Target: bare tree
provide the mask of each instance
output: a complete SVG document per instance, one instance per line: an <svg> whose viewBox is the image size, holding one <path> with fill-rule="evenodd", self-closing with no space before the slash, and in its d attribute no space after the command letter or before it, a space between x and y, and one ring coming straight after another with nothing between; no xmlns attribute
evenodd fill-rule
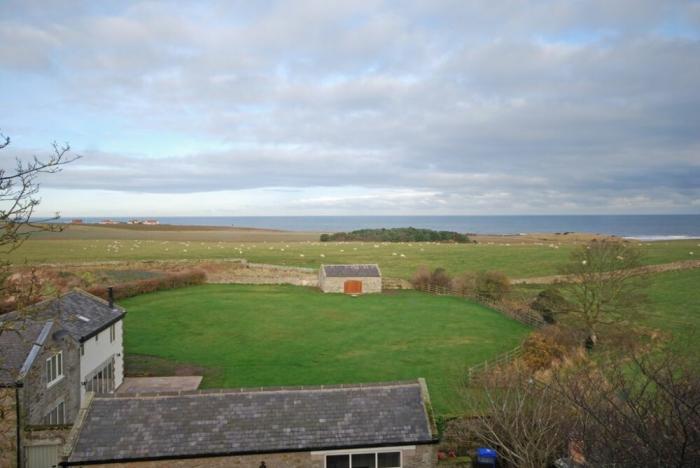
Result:
<svg viewBox="0 0 700 468"><path fill-rule="evenodd" d="M592 241L572 253L570 262L561 268L561 273L568 276L567 282L558 284L559 289L568 300L564 309L557 310L558 313L569 313L572 317L587 333L591 345L597 343L601 326L628 322L638 314L646 302L644 291L646 284L644 275L639 268L641 264L641 250L627 242L606 239Z"/></svg>
<svg viewBox="0 0 700 468"><path fill-rule="evenodd" d="M37 276L34 272L18 283L14 284L9 289L5 288L5 283L10 271L9 253L16 249L33 233L40 231L54 231L61 230L60 226L48 223L56 219L58 215L53 218L36 220L33 213L40 202L38 195L40 187L37 178L42 174L49 174L59 172L65 164L75 161L79 156L71 154L69 144L59 145L54 142L52 155L42 159L35 156L26 161L15 157L13 170L9 164L0 165L0 300L5 301L10 296L16 306L36 302L28 298L38 297L38 290ZM0 133L0 150L6 150L10 143L10 138Z"/></svg>
<svg viewBox="0 0 700 468"><path fill-rule="evenodd" d="M53 142L53 152L47 159L39 159L36 155L27 162L17 157L15 161L15 166L13 170L0 168L0 254L7 254L18 247L34 232L57 228L43 224L57 217L37 221L33 219L34 211L41 201L37 196L40 186L36 178L43 173L55 173L61 170L62 166L76 160L80 156L72 155L68 143L61 146ZM0 133L0 150L4 150L10 145L10 138Z"/></svg>
<svg viewBox="0 0 700 468"><path fill-rule="evenodd" d="M640 355L635 354L600 365L581 366L572 372L557 374L549 387L579 415L571 420L570 432L580 444L588 463L594 466L636 467L641 466L690 467L700 466L700 379L697 363L671 349Z"/></svg>
<svg viewBox="0 0 700 468"><path fill-rule="evenodd" d="M462 436L462 440L475 440L488 447L496 448L500 458L509 466L529 468L538 468L548 466L565 453L568 439L566 420L571 411L559 403L558 395L550 388L535 381L527 370L513 366L505 373L483 380L483 387L465 389L465 395L468 399L471 417Z"/></svg>

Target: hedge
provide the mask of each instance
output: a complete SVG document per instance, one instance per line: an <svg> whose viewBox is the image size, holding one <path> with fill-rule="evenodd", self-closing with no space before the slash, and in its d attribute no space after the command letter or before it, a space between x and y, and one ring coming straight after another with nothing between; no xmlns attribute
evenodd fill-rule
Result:
<svg viewBox="0 0 700 468"><path fill-rule="evenodd" d="M179 288L206 283L206 272L199 270L189 270L184 272L170 273L162 277L128 282L114 285L113 287L114 299L121 299L152 292ZM98 286L87 289L88 292L104 299L108 299L108 286Z"/></svg>

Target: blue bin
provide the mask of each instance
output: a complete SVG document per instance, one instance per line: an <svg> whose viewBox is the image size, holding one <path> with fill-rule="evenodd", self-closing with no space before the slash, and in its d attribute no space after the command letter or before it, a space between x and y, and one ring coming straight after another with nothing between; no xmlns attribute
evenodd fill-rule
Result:
<svg viewBox="0 0 700 468"><path fill-rule="evenodd" d="M497 455L496 450L488 448L477 448L476 453L476 467L497 467Z"/></svg>

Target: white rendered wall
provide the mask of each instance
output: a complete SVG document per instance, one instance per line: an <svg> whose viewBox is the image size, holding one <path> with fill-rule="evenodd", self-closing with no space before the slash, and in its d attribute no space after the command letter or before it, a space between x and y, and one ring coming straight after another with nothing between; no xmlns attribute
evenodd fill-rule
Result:
<svg viewBox="0 0 700 468"><path fill-rule="evenodd" d="M123 319L114 324L115 328L115 340L110 343L110 326L103 330L97 335L98 339L94 336L83 343L84 347L84 354L80 356L81 403L84 399L85 395L85 386L81 383L85 381L87 376L100 367L111 357L114 356L115 362L115 389L122 385L124 372L123 359Z"/></svg>

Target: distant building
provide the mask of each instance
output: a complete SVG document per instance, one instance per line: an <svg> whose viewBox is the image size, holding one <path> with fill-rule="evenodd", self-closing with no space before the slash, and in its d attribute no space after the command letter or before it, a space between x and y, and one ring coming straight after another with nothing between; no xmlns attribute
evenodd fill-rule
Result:
<svg viewBox="0 0 700 468"><path fill-rule="evenodd" d="M101 220L98 224L104 225L108 225L121 224L119 223L121 222L109 219L108 219L104 220Z"/></svg>
<svg viewBox="0 0 700 468"><path fill-rule="evenodd" d="M150 219L151 220L146 220L142 222L142 224L147 225L159 225L159 221L158 220Z"/></svg>
<svg viewBox="0 0 700 468"><path fill-rule="evenodd" d="M350 264L348 265L322 265L319 274L319 286L323 292L330 293L362 294L367 293L380 293L382 289L382 279L380 270L377 264Z"/></svg>
<svg viewBox="0 0 700 468"><path fill-rule="evenodd" d="M72 219L71 222L71 224L83 224L83 220L81 219Z"/></svg>

